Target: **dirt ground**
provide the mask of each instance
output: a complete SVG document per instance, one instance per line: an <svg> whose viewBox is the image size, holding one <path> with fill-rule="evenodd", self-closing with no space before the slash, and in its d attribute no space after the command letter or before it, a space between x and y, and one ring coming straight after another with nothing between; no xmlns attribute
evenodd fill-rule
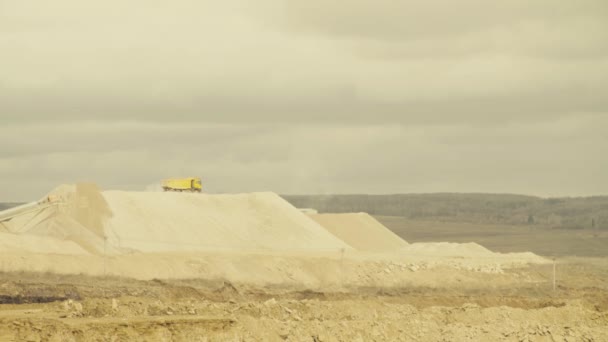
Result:
<svg viewBox="0 0 608 342"><path fill-rule="evenodd" d="M478 272L442 267L420 270L415 274L431 280L424 284L385 287L371 286L346 287L336 290L294 288L287 285L252 285L227 282L221 279L142 280L114 277L99 277L32 272L11 272L0 274L0 341L7 341L576 341L608 341L608 262L604 259L564 258L557 261L557 289L553 292L553 264L508 269L501 273ZM459 287L459 280L446 282L442 279L464 279Z"/></svg>
<svg viewBox="0 0 608 342"><path fill-rule="evenodd" d="M470 225L424 222L406 222L401 219L380 217L382 223L411 242L430 241L475 242L499 252L534 252L546 256L557 256L556 262L527 253L503 255L492 253L477 244L412 244L391 253L375 253L344 249L321 251L249 251L240 249L227 251L137 252L114 254L98 253L78 255L24 251L2 251L0 259L0 341L405 341L608 341L608 278L607 237L598 232L576 231L552 231L542 228Z"/></svg>

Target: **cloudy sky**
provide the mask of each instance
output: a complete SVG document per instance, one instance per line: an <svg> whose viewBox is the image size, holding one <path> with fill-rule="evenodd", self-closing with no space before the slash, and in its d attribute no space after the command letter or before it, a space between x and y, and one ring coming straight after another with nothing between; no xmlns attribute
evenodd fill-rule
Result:
<svg viewBox="0 0 608 342"><path fill-rule="evenodd" d="M419 1L369 0L332 1L318 0L230 0L220 1L186 0L163 1L145 0L0 0L0 201L33 200L62 182L93 181L108 189L142 190L166 176L201 175L209 192L273 191L283 193L501 192L556 196L608 194L608 4L605 0Z"/></svg>

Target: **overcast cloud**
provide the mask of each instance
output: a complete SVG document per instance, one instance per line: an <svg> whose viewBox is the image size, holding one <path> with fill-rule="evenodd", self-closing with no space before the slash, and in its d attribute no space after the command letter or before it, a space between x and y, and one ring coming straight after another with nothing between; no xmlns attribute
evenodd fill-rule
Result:
<svg viewBox="0 0 608 342"><path fill-rule="evenodd" d="M84 180L98 182L103 188L140 190L164 177L201 174L209 192L273 191L283 193L506 192L549 196L608 195L608 2L601 0L563 1L484 1L298 0L156 1L0 0L0 201L34 200L60 183Z"/></svg>

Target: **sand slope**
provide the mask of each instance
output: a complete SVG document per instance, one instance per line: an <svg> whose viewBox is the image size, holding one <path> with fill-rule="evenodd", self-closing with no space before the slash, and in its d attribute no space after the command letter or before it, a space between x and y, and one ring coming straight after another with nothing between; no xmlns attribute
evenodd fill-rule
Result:
<svg viewBox="0 0 608 342"><path fill-rule="evenodd" d="M89 254L83 248L73 241L68 241L46 236L26 235L22 235L0 232L0 253L6 253L23 252L47 254L57 254L80 255L84 255Z"/></svg>
<svg viewBox="0 0 608 342"><path fill-rule="evenodd" d="M309 216L334 235L344 241L355 249L363 251L388 252L398 250L408 245L406 241L402 239L372 217L366 213L349 213L345 214L310 214Z"/></svg>
<svg viewBox="0 0 608 342"><path fill-rule="evenodd" d="M105 232L111 245L146 252L213 250L270 250L325 251L338 250L350 247L274 193L233 194L219 195L199 194L106 191L102 193L112 214L105 222Z"/></svg>

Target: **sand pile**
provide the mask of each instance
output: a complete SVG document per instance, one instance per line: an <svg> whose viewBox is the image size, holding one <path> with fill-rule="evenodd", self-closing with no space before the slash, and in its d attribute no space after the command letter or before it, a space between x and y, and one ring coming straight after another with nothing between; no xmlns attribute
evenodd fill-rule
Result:
<svg viewBox="0 0 608 342"><path fill-rule="evenodd" d="M401 254L419 257L448 258L486 259L520 260L530 263L545 263L547 260L531 252L513 253L500 253L494 252L476 243L460 243L437 242L433 243L414 243L404 247L400 251Z"/></svg>
<svg viewBox="0 0 608 342"><path fill-rule="evenodd" d="M105 220L105 231L109 242L116 246L145 252L215 250L279 250L302 251L326 251L350 249L348 245L334 236L280 197L273 193L232 194L226 195L105 191L103 196L108 205L112 215Z"/></svg>
<svg viewBox="0 0 608 342"><path fill-rule="evenodd" d="M354 248L361 251L386 252L396 251L407 246L408 243L395 234L367 213L348 213L346 214L309 214L310 217L334 235L342 240Z"/></svg>
<svg viewBox="0 0 608 342"><path fill-rule="evenodd" d="M337 251L351 248L274 193L264 193L221 195L108 191L102 192L93 184L72 185L62 185L50 193L33 209L2 223L0 231L13 236L8 240L16 242L11 250L49 252L48 248L39 247L43 238L52 238L48 245L55 245L57 241L67 241L75 243L82 249L94 254L118 254L130 251L153 252L178 252L220 250ZM31 245L27 245L27 239L18 236L36 236ZM52 249L60 253L61 248Z"/></svg>
<svg viewBox="0 0 608 342"><path fill-rule="evenodd" d="M503 266L539 261L538 257L531 254L518 259L493 253L476 244L408 244L367 214L313 215L314 221L274 193L218 195L154 192L99 191L94 185L81 184L76 186L63 186L48 194L53 201L40 201L39 207L3 222L0 231L0 270L50 271L63 274L83 273L96 275L109 274L147 279L156 278L215 278L246 283L303 284L314 286L357 284L368 286L380 284L395 286L412 280L412 273L440 266L483 272L501 271Z"/></svg>
<svg viewBox="0 0 608 342"><path fill-rule="evenodd" d="M401 252L419 255L444 256L459 256L476 257L491 256L495 254L495 253L476 243L460 243L438 242L436 243L414 243L402 248Z"/></svg>
<svg viewBox="0 0 608 342"><path fill-rule="evenodd" d="M306 215L274 193L231 194L221 195L156 192L101 191L93 184L62 185L40 201L28 207L17 216L4 212L4 218L0 225L0 252L25 253L116 255L134 252L175 254L193 252L237 252L248 255L259 252L277 255L285 253L302 252L308 257L324 254L342 256L344 251L383 252L399 257L416 258L456 257L487 258L504 257L475 244L429 243L408 244L368 214L336 214ZM529 253L521 256L531 260L537 257ZM359 253L368 257L372 254Z"/></svg>

